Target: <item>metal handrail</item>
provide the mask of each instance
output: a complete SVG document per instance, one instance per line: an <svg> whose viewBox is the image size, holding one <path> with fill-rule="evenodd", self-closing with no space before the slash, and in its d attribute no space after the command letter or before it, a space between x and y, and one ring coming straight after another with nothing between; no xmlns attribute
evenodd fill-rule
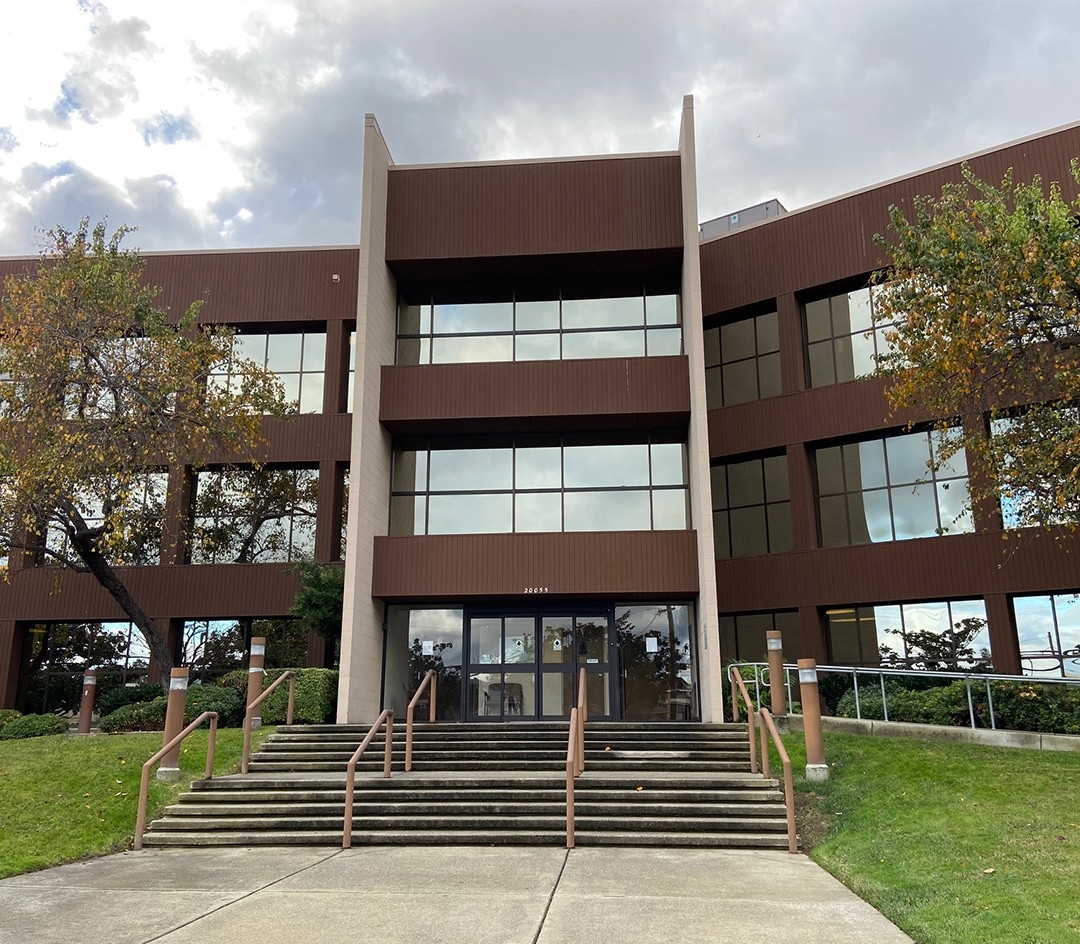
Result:
<svg viewBox="0 0 1080 944"><path fill-rule="evenodd" d="M580 773L579 766L579 757L580 745L578 732L580 725L580 716L578 707L571 708L566 761L566 849L574 849L575 841L574 822L575 818L574 805L574 779Z"/></svg>
<svg viewBox="0 0 1080 944"><path fill-rule="evenodd" d="M761 721L759 725L761 744L762 774L766 779L771 778L770 756L766 734L766 728L778 752L783 769L784 779L784 791L789 852L793 854L798 853L798 844L796 828L792 770L790 760L777 731L771 712L767 709L761 708L758 713Z"/></svg>
<svg viewBox="0 0 1080 944"><path fill-rule="evenodd" d="M289 670L285 672L268 687L253 701L248 705L245 714L243 748L241 766L241 774L247 774L249 765L252 724L255 709L281 684L287 679L290 683L286 723L291 725L293 721L295 697L296 671Z"/></svg>
<svg viewBox="0 0 1080 944"><path fill-rule="evenodd" d="M997 730L997 720L994 709L991 682L1007 682L1016 684L1080 686L1080 679L1064 678L1047 678L976 672L958 672L877 667L819 665L815 668L820 673L849 674L852 678L857 720L862 718L860 701L859 676L877 676L882 697L884 720L889 721L885 677L890 676L923 679L941 679L965 682L968 705L970 728L977 728L972 691L972 683L983 683L985 687L991 730ZM754 670L754 684L760 700L760 688L766 683L769 667L767 663L744 662L737 665ZM799 670L796 664L784 664L785 683L788 693L788 702L792 703L792 676Z"/></svg>
<svg viewBox="0 0 1080 944"><path fill-rule="evenodd" d="M354 791L356 766L363 753L372 742L384 722L387 727L385 741L383 778L389 778L391 774L393 718L394 714L391 709L385 709L374 723L348 763L347 772L342 849L351 848Z"/></svg>
<svg viewBox="0 0 1080 944"><path fill-rule="evenodd" d="M430 684L429 707L429 723L434 723L436 719L436 695L437 673L433 668L426 672L424 677L409 703L407 707L406 724L406 735L405 772L411 772L412 766L413 729L414 710L424 691Z"/></svg>
<svg viewBox="0 0 1080 944"><path fill-rule="evenodd" d="M755 710L738 667L730 664L728 671L732 689L732 698L733 718L734 722L739 722L739 709L736 691L736 684L741 693L746 707L748 719L748 733L751 773L758 773L758 766L756 756L755 733Z"/></svg>
<svg viewBox="0 0 1080 944"><path fill-rule="evenodd" d="M134 850L141 850L145 826L149 784L149 775L151 768L209 718L210 724L205 773L204 779L212 779L218 717L218 713L214 711L206 711L201 714L143 764L134 843Z"/></svg>
<svg viewBox="0 0 1080 944"><path fill-rule="evenodd" d="M585 767L585 756L584 737L585 725L588 719L586 670L582 667L579 672L578 693L578 715L576 728L578 741L577 757L578 761L577 775L583 774Z"/></svg>

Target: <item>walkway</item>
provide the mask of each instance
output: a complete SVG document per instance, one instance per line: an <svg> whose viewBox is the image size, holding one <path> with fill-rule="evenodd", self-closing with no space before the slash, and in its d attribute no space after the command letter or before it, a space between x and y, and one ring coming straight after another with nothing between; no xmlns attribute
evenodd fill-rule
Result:
<svg viewBox="0 0 1080 944"><path fill-rule="evenodd" d="M166 944L319 944L343 941L417 944L548 944L617 941L621 944L713 944L719 942L774 944L899 944L910 939L806 857L768 851L672 850L580 848L575 850L493 847L370 847L341 851L309 849L193 849L132 852L0 880L0 944L143 944L150 941Z"/></svg>

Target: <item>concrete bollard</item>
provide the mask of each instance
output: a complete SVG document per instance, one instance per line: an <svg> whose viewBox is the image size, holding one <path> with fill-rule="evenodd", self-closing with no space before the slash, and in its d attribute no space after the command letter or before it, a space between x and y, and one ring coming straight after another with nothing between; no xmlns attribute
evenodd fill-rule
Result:
<svg viewBox="0 0 1080 944"><path fill-rule="evenodd" d="M787 710L785 679L783 664L782 635L779 630L771 630L766 633L770 678L770 691L771 701L770 710L774 719L786 716Z"/></svg>
<svg viewBox="0 0 1080 944"><path fill-rule="evenodd" d="M87 669L84 674L82 695L78 728L78 734L90 734L91 724L96 694L97 673L96 669Z"/></svg>
<svg viewBox="0 0 1080 944"><path fill-rule="evenodd" d="M250 705L262 693L265 675L265 637L252 637L251 641L249 659L249 673L246 705ZM251 730L261 729L261 704L255 711L251 723Z"/></svg>
<svg viewBox="0 0 1080 944"><path fill-rule="evenodd" d="M805 771L807 780L819 782L829 780L829 770L825 761L822 728L820 701L816 663L815 659L799 659L798 665L807 762Z"/></svg>
<svg viewBox="0 0 1080 944"><path fill-rule="evenodd" d="M183 730L187 695L189 670L185 668L173 668L171 672L163 744L167 744ZM157 780L175 783L180 778L179 763L180 745L177 746L163 757L156 773Z"/></svg>

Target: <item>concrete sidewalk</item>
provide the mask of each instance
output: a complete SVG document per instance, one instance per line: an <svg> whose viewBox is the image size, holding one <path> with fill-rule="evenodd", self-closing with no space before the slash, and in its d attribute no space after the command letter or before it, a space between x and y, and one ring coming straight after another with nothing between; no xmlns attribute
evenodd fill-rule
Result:
<svg viewBox="0 0 1080 944"><path fill-rule="evenodd" d="M457 944L574 944L605 941L648 944L726 942L773 944L894 944L911 939L806 857L771 851L601 848L558 849L507 847L366 847L344 851L305 849L163 849L116 855L0 881L0 944L140 944L153 941L168 944L320 944L334 942Z"/></svg>

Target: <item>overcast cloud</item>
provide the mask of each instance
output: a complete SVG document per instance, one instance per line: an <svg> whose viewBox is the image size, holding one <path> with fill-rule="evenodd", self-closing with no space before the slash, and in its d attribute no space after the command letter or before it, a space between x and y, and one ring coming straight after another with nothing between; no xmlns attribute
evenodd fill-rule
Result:
<svg viewBox="0 0 1080 944"><path fill-rule="evenodd" d="M791 209L1077 119L1079 5L1066 3L900 2L764 2L382 3L353 0L187 0L182 4L151 4L134 0L41 0L6 10L0 40L0 255L35 252L41 227L102 216L140 228L134 241L144 249L349 244L358 239L363 114L374 111L397 164L675 149L682 94L695 94L701 220L775 197Z"/></svg>

